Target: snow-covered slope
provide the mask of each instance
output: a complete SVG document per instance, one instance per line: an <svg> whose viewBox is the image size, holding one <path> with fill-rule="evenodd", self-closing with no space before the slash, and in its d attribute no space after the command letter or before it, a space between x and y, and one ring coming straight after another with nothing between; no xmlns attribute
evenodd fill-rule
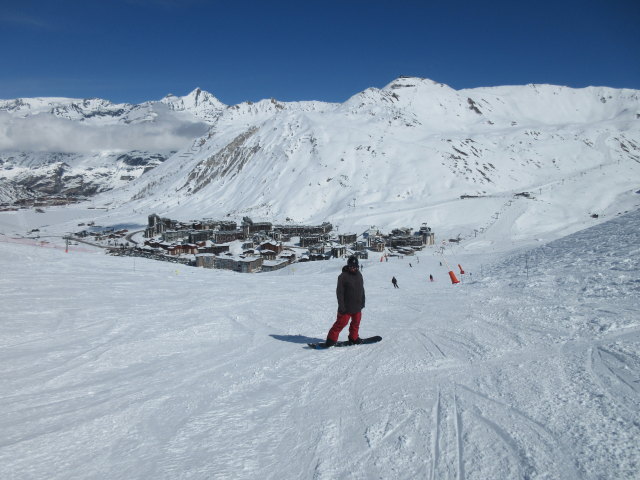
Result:
<svg viewBox="0 0 640 480"><path fill-rule="evenodd" d="M0 182L0 203L4 204L9 205L13 204L17 199L26 199L35 197L34 193L23 187L16 185L10 183Z"/></svg>
<svg viewBox="0 0 640 480"><path fill-rule="evenodd" d="M192 268L141 259L105 256L76 245L66 254L60 241L43 244L0 236L0 470L5 479L107 478L112 479L301 479L373 478L396 479L635 479L640 461L640 327L637 298L640 294L640 209L534 249L513 251L508 231L538 230L535 218L504 213L484 235L496 231L493 247L478 238L446 250L447 262L464 266L463 283L452 286L435 247L413 257L379 262L377 257L363 263L367 301L361 328L362 335L382 335L380 344L322 351L307 350L305 343L324 338L335 316L335 280L344 262L337 260L302 264L277 272L252 275ZM71 207L41 213L43 223L55 224L74 211ZM0 213L0 221L31 222L32 212ZM566 220L549 218L547 227L559 232ZM400 289L391 288L391 276L398 278Z"/></svg>

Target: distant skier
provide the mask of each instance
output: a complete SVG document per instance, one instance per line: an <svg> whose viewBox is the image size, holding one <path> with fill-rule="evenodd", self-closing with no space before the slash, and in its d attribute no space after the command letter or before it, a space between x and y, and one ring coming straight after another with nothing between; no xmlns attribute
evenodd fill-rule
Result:
<svg viewBox="0 0 640 480"><path fill-rule="evenodd" d="M429 276L429 279L432 283L434 280L433 276L431 273Z"/></svg>
<svg viewBox="0 0 640 480"><path fill-rule="evenodd" d="M361 319L362 310L365 306L365 292L362 275L359 269L359 263L357 257L351 256L348 260L347 265L342 268L342 272L338 278L336 292L338 307L337 318L327 335L326 346L329 347L335 345L339 338L340 333L350 320L348 340L354 344L360 344L362 341L359 336L359 327Z"/></svg>
<svg viewBox="0 0 640 480"><path fill-rule="evenodd" d="M394 275L394 277L392 277L392 283L394 287L395 288L399 288L397 281L397 280Z"/></svg>

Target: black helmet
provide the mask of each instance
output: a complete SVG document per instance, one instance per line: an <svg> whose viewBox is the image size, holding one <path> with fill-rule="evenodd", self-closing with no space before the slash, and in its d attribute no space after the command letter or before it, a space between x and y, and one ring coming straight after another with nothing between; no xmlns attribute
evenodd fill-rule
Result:
<svg viewBox="0 0 640 480"><path fill-rule="evenodd" d="M355 256L350 256L347 263L348 267L353 267L358 268L359 266L358 258Z"/></svg>

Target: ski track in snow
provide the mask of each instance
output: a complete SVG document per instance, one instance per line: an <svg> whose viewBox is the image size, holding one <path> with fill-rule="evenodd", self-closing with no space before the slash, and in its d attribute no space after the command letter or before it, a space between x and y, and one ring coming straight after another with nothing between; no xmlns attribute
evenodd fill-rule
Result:
<svg viewBox="0 0 640 480"><path fill-rule="evenodd" d="M640 469L640 323L638 315L640 210L534 249L487 255L459 250L452 256L468 270L461 285L452 286L435 252L426 249L419 257L363 262L367 300L361 328L362 336L382 335L380 344L316 351L306 348L306 342L323 339L335 317L335 283L342 261L312 263L268 274L243 275L91 253L0 243L2 271L0 279L0 470L5 479L139 478L392 479L634 479ZM391 287L391 276L398 277L400 289Z"/></svg>

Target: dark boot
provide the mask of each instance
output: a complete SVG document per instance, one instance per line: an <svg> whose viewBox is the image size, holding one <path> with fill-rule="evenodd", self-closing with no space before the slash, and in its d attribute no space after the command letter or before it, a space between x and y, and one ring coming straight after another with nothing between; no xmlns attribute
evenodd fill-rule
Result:
<svg viewBox="0 0 640 480"><path fill-rule="evenodd" d="M348 340L351 345L355 345L362 344L363 342L361 338L359 338L355 339L355 340L350 337L349 336Z"/></svg>
<svg viewBox="0 0 640 480"><path fill-rule="evenodd" d="M328 339L327 338L325 344L327 348L330 347L334 346L336 343L335 341Z"/></svg>

